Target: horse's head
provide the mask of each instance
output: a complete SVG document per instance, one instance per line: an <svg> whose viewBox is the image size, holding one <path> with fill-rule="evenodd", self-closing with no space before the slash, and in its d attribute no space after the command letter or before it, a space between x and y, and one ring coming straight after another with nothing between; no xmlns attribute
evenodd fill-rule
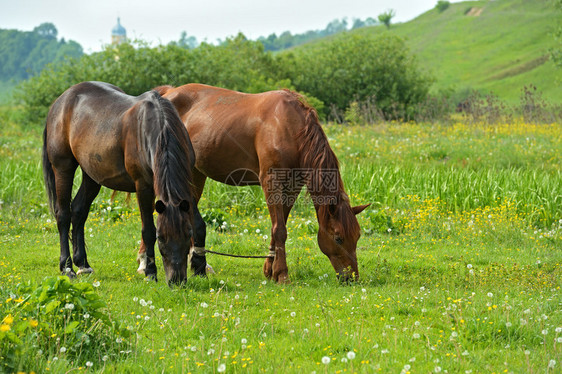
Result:
<svg viewBox="0 0 562 374"><path fill-rule="evenodd" d="M187 279L187 260L191 244L192 230L192 216L190 204L187 200L183 200L177 207L171 204L166 204L159 199L154 206L158 214L157 223L157 234L159 250L162 256L167 282L170 284L184 283Z"/></svg>
<svg viewBox="0 0 562 374"><path fill-rule="evenodd" d="M318 243L321 250L329 259L336 272L338 279L343 282L355 280L359 278L356 250L358 240L360 236L360 228L357 220L355 216L365 209L370 204L353 207L350 206L348 201L345 199L336 204L323 206L318 215L319 220Z"/></svg>

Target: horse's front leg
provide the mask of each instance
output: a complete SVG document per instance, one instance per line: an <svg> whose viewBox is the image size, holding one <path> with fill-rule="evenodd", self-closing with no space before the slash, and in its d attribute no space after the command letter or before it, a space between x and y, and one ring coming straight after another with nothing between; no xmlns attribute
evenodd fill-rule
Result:
<svg viewBox="0 0 562 374"><path fill-rule="evenodd" d="M281 192L275 191L269 191L264 188L264 190L272 224L271 235L271 240L269 250L269 257L264 261L263 272L266 277L280 283L288 282L288 269L286 261L286 255L285 246L287 235L286 223L290 212L301 189L296 187L294 190ZM261 184L266 186L269 184Z"/></svg>
<svg viewBox="0 0 562 374"><path fill-rule="evenodd" d="M207 263L205 253L206 225L198 209L196 200L194 197L193 202L194 223L193 242L193 246L191 249L191 268L195 275L206 276Z"/></svg>
<svg viewBox="0 0 562 374"><path fill-rule="evenodd" d="M156 229L153 218L154 202L155 195L152 187L137 188L137 196L141 218L142 224L142 241L145 247L146 265L144 273L150 279L157 280L157 270L155 260L155 254L154 247L156 240Z"/></svg>

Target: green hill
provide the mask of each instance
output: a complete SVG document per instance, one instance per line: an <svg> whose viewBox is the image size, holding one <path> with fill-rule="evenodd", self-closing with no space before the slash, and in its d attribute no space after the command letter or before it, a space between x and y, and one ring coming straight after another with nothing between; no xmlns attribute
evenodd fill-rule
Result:
<svg viewBox="0 0 562 374"><path fill-rule="evenodd" d="M453 3L443 12L433 9L406 23L392 25L388 32L384 26L369 27L351 31L358 34L390 32L405 38L413 53L417 55L422 68L433 74L436 79L433 91L451 88L457 91L475 89L486 92L492 91L501 98L510 102L518 101L523 86L534 84L547 100L562 102L562 69L557 69L554 64L548 57L548 49L556 45L552 33L560 23L561 13L554 8L551 0L497 0L495 1L472 1Z"/></svg>

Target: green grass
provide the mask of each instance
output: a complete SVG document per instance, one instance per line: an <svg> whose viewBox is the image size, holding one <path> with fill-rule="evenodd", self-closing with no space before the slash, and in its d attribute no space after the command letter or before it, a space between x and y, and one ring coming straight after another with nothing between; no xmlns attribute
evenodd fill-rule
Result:
<svg viewBox="0 0 562 374"><path fill-rule="evenodd" d="M393 25L388 32L384 26L369 27L351 31L352 33L365 34L387 32L394 33L405 38L413 53L417 55L421 67L431 73L437 79L432 89L436 92L446 89L453 89L460 92L476 89L486 93L490 91L512 104L518 103L522 88L531 84L535 85L546 99L556 103L562 101L562 71L548 59L549 49L557 45L552 35L560 23L560 12L554 9L552 1L546 0L531 1L519 0L504 0L502 1L469 1L453 3L442 13L432 9L409 22ZM473 7L482 8L480 16L465 16L466 10Z"/></svg>
<svg viewBox="0 0 562 374"><path fill-rule="evenodd" d="M317 248L315 212L304 193L289 219L287 248L290 284L279 285L264 280L261 260L207 256L216 273L206 279L190 278L186 287L171 289L162 282L146 282L136 271L136 252L140 238L140 218L134 199L128 204L121 193L113 203L108 202L110 191L103 189L93 208L86 226L89 262L96 272L78 280L96 285L95 291L108 306L103 310L112 323L133 333L127 338L108 328L72 350L68 344L78 335L59 326L58 334L38 341L29 326L22 334L27 339L14 368L28 372L60 372L87 370L99 372L216 372L222 363L228 373L293 372L439 372L558 372L562 363L562 313L560 281L562 275L561 130L558 124L541 126L521 124L486 126L475 125L385 124L360 127L326 126L326 131L342 166L343 179L353 204L374 203L358 217L364 233L358 244L360 282L349 286L339 285L329 261ZM39 162L41 129L23 128L8 119L1 124L0 173L0 321L4 327L8 314L21 323L18 284L58 275L58 230L47 210ZM270 223L260 189L233 188L209 181L200 209L226 222L225 230L208 229L208 249L237 254L265 254L269 243ZM1 363L7 362L8 347L13 347L0 332ZM39 322L56 324L55 318L38 312ZM156 260L161 279L163 272L160 258Z"/></svg>

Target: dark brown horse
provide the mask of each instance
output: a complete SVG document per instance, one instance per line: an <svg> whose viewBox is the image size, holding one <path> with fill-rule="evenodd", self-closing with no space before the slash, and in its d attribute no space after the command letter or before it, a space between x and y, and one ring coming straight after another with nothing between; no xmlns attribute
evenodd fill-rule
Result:
<svg viewBox="0 0 562 374"><path fill-rule="evenodd" d="M43 172L51 209L55 215L60 237L60 271L71 276L75 275L69 250L69 231L72 223L73 260L80 274L92 272L86 256L84 237L84 227L91 204L102 186L121 191L136 192L142 221L142 236L148 259L146 275L155 279L157 270L154 258L154 245L157 238L162 256L167 280L172 284L186 280L187 258L191 243L193 215L199 216L191 188L192 179L191 172L195 158L188 134L172 104L153 90L136 97L127 95L117 87L103 82L83 82L68 89L51 105L44 132L43 159ZM82 182L78 192L71 202L71 195L75 171L79 165L82 170ZM153 219L153 208L159 213L156 228ZM156 194L160 199L154 204Z"/></svg>
<svg viewBox="0 0 562 374"><path fill-rule="evenodd" d="M302 187L306 185L313 201L319 223L318 242L320 249L329 259L341 281L358 278L356 248L360 233L360 227L355 216L369 205L351 207L340 176L338 161L319 123L316 111L305 104L300 96L287 90L267 92L260 94L247 94L199 84L189 84L176 88L165 86L156 89L174 104L190 135L196 155L196 162L193 175L197 199L202 194L206 178L233 185L261 185L265 195L272 223L270 253L274 258L266 259L263 270L265 276L279 282L288 280L285 247L287 236L286 222L290 211ZM195 253L202 256L205 236L202 232L197 236L203 240L195 244ZM196 223L197 231L204 226Z"/></svg>

